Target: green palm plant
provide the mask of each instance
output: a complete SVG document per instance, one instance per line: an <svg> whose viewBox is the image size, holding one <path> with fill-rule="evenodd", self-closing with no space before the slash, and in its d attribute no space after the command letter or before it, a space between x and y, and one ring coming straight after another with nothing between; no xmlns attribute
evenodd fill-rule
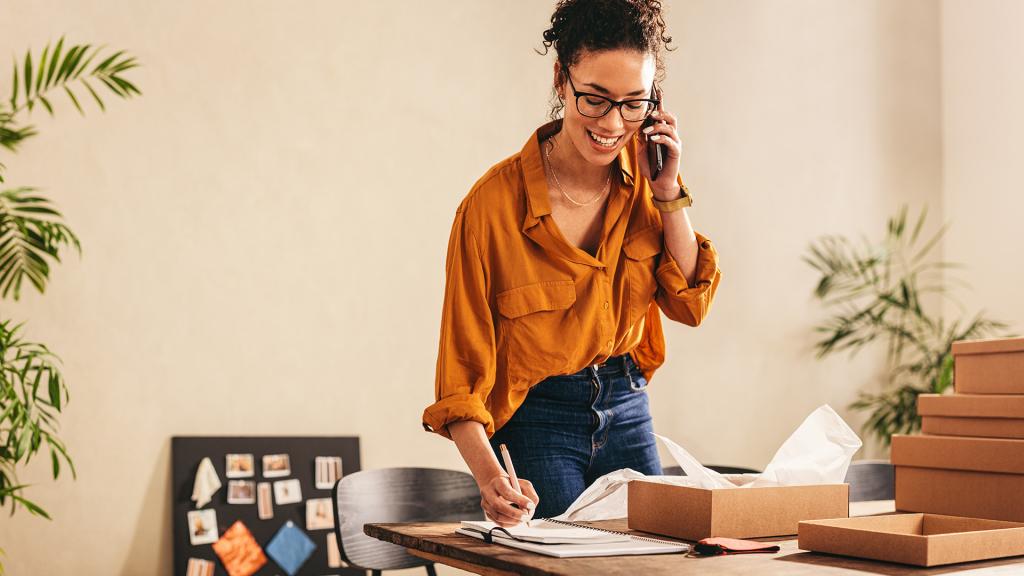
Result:
<svg viewBox="0 0 1024 576"><path fill-rule="evenodd" d="M953 384L952 342L1006 334L1007 324L989 318L981 311L967 319L948 321L935 310L943 299L950 299L963 309L948 289L949 285L965 286L952 272L961 266L936 259L933 252L949 226L943 226L925 241L921 235L928 211L923 208L912 227L908 226L907 209L905 205L889 221L885 238L879 244L863 240L855 242L841 236L826 236L812 243L803 259L821 275L813 295L833 315L814 329L822 335L815 347L818 358L847 351L851 356L875 341L883 342L887 350L887 375L880 393L861 392L850 408L870 412L862 430L877 437L885 447L889 445L892 434L905 434L920 430L920 421L915 408L919 393L943 393Z"/></svg>
<svg viewBox="0 0 1024 576"><path fill-rule="evenodd" d="M44 509L23 495L26 485L18 483L16 472L43 448L49 450L53 479L59 478L63 463L75 477L75 468L66 448L59 437L57 416L69 401L69 392L60 369L60 360L44 344L26 341L21 334L22 325L0 317L0 506L10 503L11 515L21 506L34 515L50 518ZM120 51L105 56L105 49L87 44L66 46L63 36L54 45L48 44L37 59L28 50L20 62L15 59L11 76L10 97L0 103L0 149L15 154L23 142L37 134L36 127L26 120L35 108L42 108L52 117L55 113L55 95L63 94L82 115L86 112L78 96L86 92L101 110L106 110L101 93L109 92L126 99L142 93L122 74L138 66L136 59ZM52 264L60 262L61 253L71 248L80 253L80 242L53 204L34 187L23 186L0 191L0 299L19 299L26 281L40 293L45 291ZM0 183L4 182L6 166L0 161Z"/></svg>

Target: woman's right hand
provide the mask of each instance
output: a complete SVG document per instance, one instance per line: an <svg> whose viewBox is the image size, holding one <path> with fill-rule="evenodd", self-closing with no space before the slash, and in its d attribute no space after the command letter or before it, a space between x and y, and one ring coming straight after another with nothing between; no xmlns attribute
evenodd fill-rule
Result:
<svg viewBox="0 0 1024 576"><path fill-rule="evenodd" d="M479 422L467 420L449 423L447 427L450 434L471 471L481 493L481 507L491 520L503 527L513 526L532 517L539 498L531 483L527 480L519 479L520 494L513 490L508 474L502 469L490 444L483 425ZM521 508L512 507L513 502Z"/></svg>
<svg viewBox="0 0 1024 576"><path fill-rule="evenodd" d="M481 495L481 506L488 518L500 526L505 527L515 526L532 518L536 506L540 499L529 480L519 479L520 494L512 489L510 478L505 474L492 476L489 480L479 484ZM513 507L515 503L519 508Z"/></svg>

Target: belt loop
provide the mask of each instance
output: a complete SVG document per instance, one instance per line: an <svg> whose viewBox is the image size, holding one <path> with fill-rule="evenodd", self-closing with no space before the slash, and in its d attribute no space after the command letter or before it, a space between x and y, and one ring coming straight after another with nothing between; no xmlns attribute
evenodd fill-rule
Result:
<svg viewBox="0 0 1024 576"><path fill-rule="evenodd" d="M623 356L623 368L628 379L631 390L638 391L644 389L632 378L632 374L630 368L630 357L628 353Z"/></svg>

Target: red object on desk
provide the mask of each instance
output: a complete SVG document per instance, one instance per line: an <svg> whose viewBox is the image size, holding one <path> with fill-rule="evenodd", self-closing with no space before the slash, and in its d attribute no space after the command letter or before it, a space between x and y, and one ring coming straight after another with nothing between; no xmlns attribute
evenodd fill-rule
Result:
<svg viewBox="0 0 1024 576"><path fill-rule="evenodd" d="M731 538L717 537L701 539L694 548L694 552L700 555L712 556L712 555L758 553L774 553L779 551L781 547L772 544Z"/></svg>

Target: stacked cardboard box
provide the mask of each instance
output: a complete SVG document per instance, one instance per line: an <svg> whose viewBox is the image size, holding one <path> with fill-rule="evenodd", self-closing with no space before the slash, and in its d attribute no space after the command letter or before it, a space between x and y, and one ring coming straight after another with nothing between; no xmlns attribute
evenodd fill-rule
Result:
<svg viewBox="0 0 1024 576"><path fill-rule="evenodd" d="M957 342L952 346L955 363L955 395L921 395L918 399L918 412L922 417L922 435L892 437L892 461L895 467L896 508L900 510L1024 522L1024 338Z"/></svg>

